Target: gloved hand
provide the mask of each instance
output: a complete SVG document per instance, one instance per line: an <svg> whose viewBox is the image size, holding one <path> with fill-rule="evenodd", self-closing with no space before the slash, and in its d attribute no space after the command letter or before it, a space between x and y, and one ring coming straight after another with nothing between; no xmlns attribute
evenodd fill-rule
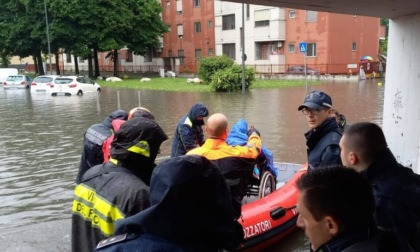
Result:
<svg viewBox="0 0 420 252"><path fill-rule="evenodd" d="M254 133L255 133L259 136L261 136L259 131L255 128L253 127L255 126L251 126L251 128L247 131L247 135L248 137L252 135Z"/></svg>

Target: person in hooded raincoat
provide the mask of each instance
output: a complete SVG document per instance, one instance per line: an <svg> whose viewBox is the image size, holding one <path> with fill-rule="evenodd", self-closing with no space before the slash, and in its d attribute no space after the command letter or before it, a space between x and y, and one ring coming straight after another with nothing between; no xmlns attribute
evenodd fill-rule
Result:
<svg viewBox="0 0 420 252"><path fill-rule="evenodd" d="M127 120L128 114L123 110L116 110L106 117L103 122L90 126L84 135L83 142L83 146L80 164L78 173L76 179L76 184L80 183L80 180L84 173L90 168L96 165L104 163L104 156L102 148L104 141L112 135L114 130L112 123L115 119Z"/></svg>
<svg viewBox="0 0 420 252"><path fill-rule="evenodd" d="M235 146L239 145L242 146L246 145L248 141L248 134L247 136L248 129L248 124L244 119L240 119L231 129L226 140L227 145ZM259 160L263 160L264 166L264 168L273 174L274 178L276 178L278 174L278 170L277 169L274 165L274 161L272 152L267 148L263 145L262 146L261 153L258 159Z"/></svg>
<svg viewBox="0 0 420 252"><path fill-rule="evenodd" d="M188 114L181 118L176 127L172 144L171 153L171 157L175 157L177 156L184 155L190 150L202 145L204 142L204 136L202 127L204 124L203 118L208 116L209 113L207 108L204 104L199 102L192 106L191 110Z"/></svg>
<svg viewBox="0 0 420 252"><path fill-rule="evenodd" d="M72 252L92 252L98 242L114 234L114 225L116 221L135 214L150 206L149 195L149 188L151 175L155 166L154 162L161 144L167 137L163 130L155 121L141 117L126 121L117 132L111 145L111 157L109 162L92 167L82 176L81 181L75 188L72 212Z"/></svg>
<svg viewBox="0 0 420 252"><path fill-rule="evenodd" d="M150 197L151 207L133 216L117 222L115 236L104 240L99 243L95 251L102 252L131 251L154 252L162 251L183 252L201 252L226 250L231 251L237 247L243 240L244 235L242 227L234 218L229 190L223 176L217 166L205 158L197 155L184 155L167 160L157 166L152 173Z"/></svg>

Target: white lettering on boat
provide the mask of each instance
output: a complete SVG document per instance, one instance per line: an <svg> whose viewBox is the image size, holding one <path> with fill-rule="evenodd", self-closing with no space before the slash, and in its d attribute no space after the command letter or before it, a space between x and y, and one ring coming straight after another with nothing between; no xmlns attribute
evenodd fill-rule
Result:
<svg viewBox="0 0 420 252"><path fill-rule="evenodd" d="M250 226L248 226L243 228L244 234L244 238L246 239L257 235L265 232L272 228L271 222L268 220L266 220Z"/></svg>

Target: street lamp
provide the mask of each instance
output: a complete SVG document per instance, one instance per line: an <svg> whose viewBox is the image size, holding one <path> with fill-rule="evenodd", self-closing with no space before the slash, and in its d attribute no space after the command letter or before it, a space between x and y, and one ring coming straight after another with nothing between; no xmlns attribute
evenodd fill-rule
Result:
<svg viewBox="0 0 420 252"><path fill-rule="evenodd" d="M47 37L48 49L49 61L50 73L52 76L52 71L51 54L50 43L49 30L48 17L47 13L46 0L44 0L45 19L46 23L46 29Z"/></svg>

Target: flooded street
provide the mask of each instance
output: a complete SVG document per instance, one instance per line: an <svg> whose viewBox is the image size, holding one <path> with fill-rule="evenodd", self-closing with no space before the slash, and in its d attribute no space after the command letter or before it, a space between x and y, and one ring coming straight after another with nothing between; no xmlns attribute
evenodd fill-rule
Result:
<svg viewBox="0 0 420 252"><path fill-rule="evenodd" d="M27 90L4 90L0 87L0 162L0 251L31 251L29 245L28 250L5 247L3 241L8 240L8 235L25 230L26 225L38 225L41 239L43 229L49 232L51 251L70 251L69 237L54 237L54 221L61 221L67 225L66 230L70 229L71 208L75 178L78 168L84 131L91 125L102 121L106 116L119 107L127 111L139 105L149 108L155 115L156 119L168 135L170 139L163 143L160 158L166 158L170 153L170 146L175 127L179 119L186 114L194 103L201 101L209 108L210 114L220 112L226 114L232 126L238 119L244 118L260 131L264 145L273 152L275 161L302 163L306 161L306 151L304 134L308 129L305 118L297 109L302 102L306 93L315 89L320 89L331 95L334 107L346 116L348 122L369 121L382 124L383 99L385 86L376 84L384 80L369 80L361 82L330 81L320 85L304 87L293 87L277 89L251 90L244 95L239 92L233 93L183 93L160 91L144 91L104 88L100 94L86 94L81 97L53 97L41 94L34 94ZM306 251L307 246L301 232L296 232L278 246L276 251ZM62 246L56 245L63 242Z"/></svg>

